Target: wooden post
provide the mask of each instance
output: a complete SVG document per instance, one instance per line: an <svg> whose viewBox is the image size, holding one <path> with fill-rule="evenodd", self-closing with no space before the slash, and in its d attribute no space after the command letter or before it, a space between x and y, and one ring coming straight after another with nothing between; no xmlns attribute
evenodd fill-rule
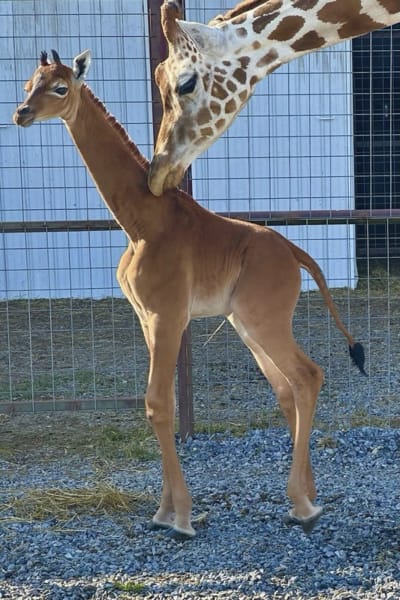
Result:
<svg viewBox="0 0 400 600"><path fill-rule="evenodd" d="M194 429L193 397L192 388L192 363L191 340L191 331L190 323L183 335L177 363L178 385L179 427L181 441L183 442L193 435ZM148 0L148 16L151 80L153 127L153 135L155 143L162 118L162 104L157 85L154 80L154 71L156 67L167 55L167 43L163 34L160 17L160 10L164 0ZM181 187L190 194L192 194L191 173L189 167ZM182 14L184 14L184 7L182 2Z"/></svg>

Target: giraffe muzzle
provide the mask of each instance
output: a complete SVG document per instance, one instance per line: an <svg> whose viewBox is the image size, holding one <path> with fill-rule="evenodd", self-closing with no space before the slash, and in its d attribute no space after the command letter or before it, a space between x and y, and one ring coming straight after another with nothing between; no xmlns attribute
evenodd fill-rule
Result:
<svg viewBox="0 0 400 600"><path fill-rule="evenodd" d="M29 106L30 105L20 105L16 110L13 116L13 120L15 124L24 127L26 127L32 124L34 120L34 114Z"/></svg>
<svg viewBox="0 0 400 600"><path fill-rule="evenodd" d="M153 195L158 197L168 190L177 187L182 180L186 169L180 165L172 167L171 166L168 160L168 155L154 155L150 165L148 177L148 186Z"/></svg>

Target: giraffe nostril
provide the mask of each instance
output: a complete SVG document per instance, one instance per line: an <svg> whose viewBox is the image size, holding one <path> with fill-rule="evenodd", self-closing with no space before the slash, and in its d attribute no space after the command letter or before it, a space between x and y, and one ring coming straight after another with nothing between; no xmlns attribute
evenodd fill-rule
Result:
<svg viewBox="0 0 400 600"><path fill-rule="evenodd" d="M18 114L21 115L25 115L29 113L30 111L30 107L28 106L24 106L19 108L18 109Z"/></svg>

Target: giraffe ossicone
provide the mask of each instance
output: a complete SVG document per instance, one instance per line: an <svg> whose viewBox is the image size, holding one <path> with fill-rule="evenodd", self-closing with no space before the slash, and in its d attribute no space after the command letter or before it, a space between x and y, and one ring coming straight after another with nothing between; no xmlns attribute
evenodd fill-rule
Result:
<svg viewBox="0 0 400 600"><path fill-rule="evenodd" d="M166 60L158 65L155 75L163 103L163 116L149 173L148 183L153 194L159 196L164 190L178 186L186 170L193 160L213 144L231 124L250 98L258 81L282 65L306 54L387 26L400 22L400 0L270 0L266 1L245 0L225 14L215 17L208 25L182 20L177 4L166 1L161 8L162 25L168 44L169 54ZM193 85L182 86L182 81L191 81Z"/></svg>

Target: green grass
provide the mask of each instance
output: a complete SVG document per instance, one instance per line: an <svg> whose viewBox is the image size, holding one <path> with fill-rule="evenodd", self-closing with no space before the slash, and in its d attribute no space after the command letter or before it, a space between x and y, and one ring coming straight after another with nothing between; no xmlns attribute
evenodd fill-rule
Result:
<svg viewBox="0 0 400 600"><path fill-rule="evenodd" d="M143 592L146 588L144 584L132 582L127 582L113 581L112 583L116 590L129 593L133 593L138 594Z"/></svg>

